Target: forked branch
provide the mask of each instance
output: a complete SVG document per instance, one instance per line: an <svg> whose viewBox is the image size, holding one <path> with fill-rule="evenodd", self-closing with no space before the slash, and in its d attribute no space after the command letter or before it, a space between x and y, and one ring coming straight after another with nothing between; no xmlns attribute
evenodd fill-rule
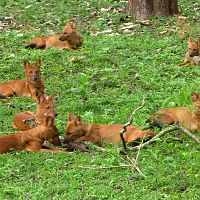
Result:
<svg viewBox="0 0 200 200"><path fill-rule="evenodd" d="M158 138L159 138L165 134L171 132L175 130L180 130L186 134L191 138L198 143L200 143L200 139L197 137L192 133L190 131L183 127L179 124L175 124L172 126L168 127L164 129L159 133L151 139L148 141L135 147L131 148L129 148L129 150L136 149L134 150L139 150L152 143Z"/></svg>
<svg viewBox="0 0 200 200"><path fill-rule="evenodd" d="M137 108L133 111L130 117L128 122L125 124L124 123L123 129L120 133L120 136L124 150L127 150L125 138L124 140L124 134L127 130L128 126L130 126L131 125L133 121L133 117L139 109L143 108L145 103L145 98L143 98L142 104Z"/></svg>

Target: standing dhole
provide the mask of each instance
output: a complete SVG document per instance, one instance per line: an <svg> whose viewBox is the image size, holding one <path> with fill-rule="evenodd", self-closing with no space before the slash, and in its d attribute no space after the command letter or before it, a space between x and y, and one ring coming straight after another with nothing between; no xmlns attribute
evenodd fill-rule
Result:
<svg viewBox="0 0 200 200"><path fill-rule="evenodd" d="M24 80L14 80L6 82L0 83L0 95L4 96L2 97L20 96L24 96L31 97L36 100L39 93L40 95L40 93L44 94L44 86L40 76L40 71L41 61L39 60L33 65L30 64L28 60L25 60L24 63L24 67L26 75L26 79Z"/></svg>
<svg viewBox="0 0 200 200"><path fill-rule="evenodd" d="M170 125L171 124L177 123L177 122L189 129L189 130L200 131L200 98L198 94L194 92L192 92L191 97L194 108L186 107L181 107L165 109L160 110L155 113L147 119L147 122L152 123L153 126L162 127L166 124Z"/></svg>
<svg viewBox="0 0 200 200"><path fill-rule="evenodd" d="M181 66L185 65L190 62L191 63L195 65L200 65L200 50L199 52L200 46L200 38L198 41L194 42L193 42L191 38L189 38L188 43L188 50L186 54L186 56L183 63L179 64L176 65Z"/></svg>
<svg viewBox="0 0 200 200"><path fill-rule="evenodd" d="M42 94L39 94L37 98L37 106L36 113L31 112L27 111L18 113L16 114L13 120L13 127L22 131L29 130L40 125L44 123L46 116L46 114L51 117L54 118L57 116L57 112L55 111L53 99L51 96L46 96Z"/></svg>
<svg viewBox="0 0 200 200"><path fill-rule="evenodd" d="M91 141L91 142L99 144L103 142L112 143L120 143L121 141L120 136L120 132L123 128L124 125L120 124L87 124L82 122L82 118L79 116L75 117L71 112L68 117L68 123L65 132L64 143L67 143L72 141L80 143L84 141ZM124 135L125 141L129 142L129 143L141 138L147 137L151 137L153 136L153 132L149 130L143 131L137 126L129 126L127 131Z"/></svg>

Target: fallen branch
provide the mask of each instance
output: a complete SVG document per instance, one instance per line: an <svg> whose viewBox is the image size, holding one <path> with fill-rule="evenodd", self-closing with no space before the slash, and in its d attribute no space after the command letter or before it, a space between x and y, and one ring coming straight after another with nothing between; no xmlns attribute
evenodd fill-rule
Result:
<svg viewBox="0 0 200 200"><path fill-rule="evenodd" d="M130 117L128 122L125 124L124 123L123 129L120 133L120 136L124 150L127 150L126 143L126 142L123 135L125 135L123 134L127 131L128 125L129 127L132 123L133 119L133 117L137 111L143 107L145 103L145 98L144 97L141 105L142 106L140 106L133 111Z"/></svg>
<svg viewBox="0 0 200 200"><path fill-rule="evenodd" d="M165 134L171 132L175 130L180 130L186 134L191 138L198 143L200 143L200 139L196 137L196 136L186 129L179 124L175 124L175 125L168 127L163 130L151 139L148 141L135 147L131 148L129 148L129 150L136 149L134 150L139 150L152 143L158 138L159 138Z"/></svg>
<svg viewBox="0 0 200 200"><path fill-rule="evenodd" d="M179 124L179 129L189 136L191 138L198 143L200 143L200 138L197 137L189 131L180 125Z"/></svg>

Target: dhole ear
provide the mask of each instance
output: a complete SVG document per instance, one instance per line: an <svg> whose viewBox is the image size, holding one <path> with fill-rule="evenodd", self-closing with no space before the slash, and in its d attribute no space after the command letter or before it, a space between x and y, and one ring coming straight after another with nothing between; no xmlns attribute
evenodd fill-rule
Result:
<svg viewBox="0 0 200 200"><path fill-rule="evenodd" d="M42 93L38 94L37 98L38 104L42 103L45 99L44 94L40 94Z"/></svg>
<svg viewBox="0 0 200 200"><path fill-rule="evenodd" d="M44 122L45 126L48 126L49 127L53 125L54 119L52 117L47 115L47 113L45 113L46 117Z"/></svg>
<svg viewBox="0 0 200 200"><path fill-rule="evenodd" d="M77 27L77 23L79 22L75 21L73 22L72 23L72 29L76 29Z"/></svg>
<svg viewBox="0 0 200 200"><path fill-rule="evenodd" d="M197 42L197 43L200 48L200 38Z"/></svg>
<svg viewBox="0 0 200 200"><path fill-rule="evenodd" d="M30 66L30 64L28 60L24 60L24 67L25 69Z"/></svg>
<svg viewBox="0 0 200 200"><path fill-rule="evenodd" d="M196 102L199 98L199 95L197 93L193 92L192 92L191 96L192 100L192 102Z"/></svg>
<svg viewBox="0 0 200 200"><path fill-rule="evenodd" d="M35 66L36 64L39 68L41 65L41 60L40 59L36 61Z"/></svg>
<svg viewBox="0 0 200 200"><path fill-rule="evenodd" d="M68 117L68 121L74 121L75 119L74 115L71 113L69 113Z"/></svg>
<svg viewBox="0 0 200 200"><path fill-rule="evenodd" d="M192 42L192 40L190 36L188 39L188 43Z"/></svg>
<svg viewBox="0 0 200 200"><path fill-rule="evenodd" d="M77 126L81 125L82 121L82 120L81 116L77 116L74 123L75 123L75 126Z"/></svg>
<svg viewBox="0 0 200 200"><path fill-rule="evenodd" d="M46 100L52 100L52 96L46 96Z"/></svg>

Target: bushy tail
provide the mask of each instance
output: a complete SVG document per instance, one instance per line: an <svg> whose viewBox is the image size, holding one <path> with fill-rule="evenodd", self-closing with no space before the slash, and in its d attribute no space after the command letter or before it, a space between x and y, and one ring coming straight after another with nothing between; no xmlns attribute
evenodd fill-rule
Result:
<svg viewBox="0 0 200 200"><path fill-rule="evenodd" d="M25 48L39 49L44 49L46 47L46 43L44 42L37 43L35 42L31 42L27 44L26 43Z"/></svg>

